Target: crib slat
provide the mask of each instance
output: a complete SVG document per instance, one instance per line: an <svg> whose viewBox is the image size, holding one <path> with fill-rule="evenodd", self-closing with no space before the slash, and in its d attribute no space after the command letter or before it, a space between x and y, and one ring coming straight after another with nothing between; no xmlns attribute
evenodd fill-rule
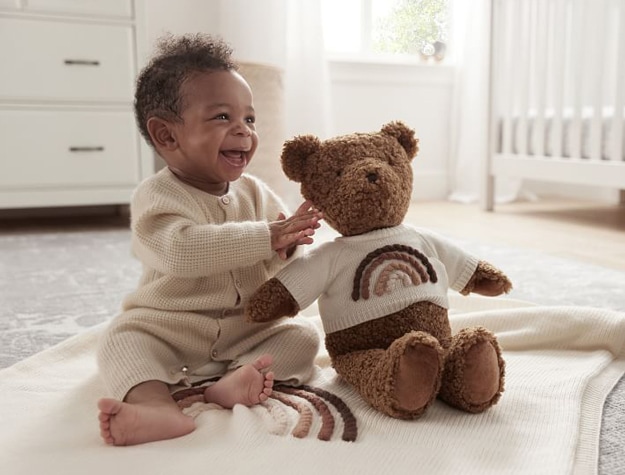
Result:
<svg viewBox="0 0 625 475"><path fill-rule="evenodd" d="M541 0L532 0L532 14L533 18L532 22L535 26L535 30L533 36L533 49L534 65L532 77L532 83L534 90L534 96L535 116L532 129L533 149L533 155L544 156L545 146L545 120L546 94L548 77L546 73L547 67L547 42L548 38L547 33L547 24L549 3Z"/></svg>
<svg viewBox="0 0 625 475"><path fill-rule="evenodd" d="M565 86L565 56L566 24L567 12L565 0L555 0L552 2L552 9L550 13L548 24L553 26L551 33L550 61L551 69L549 75L552 79L550 91L551 91L553 107L553 113L551 121L551 131L550 142L551 156L556 157L562 156L563 152L563 115Z"/></svg>
<svg viewBox="0 0 625 475"><path fill-rule="evenodd" d="M498 40L501 36L501 17L499 0L490 0L490 32L489 46L490 50L489 75L489 119L488 142L488 153L483 163L484 174L480 196L480 206L487 211L493 211L495 195L495 178L492 171L493 157L501 152L505 147L505 139L506 117L502 108L499 82L495 81L495 78L500 78L502 73L501 62L502 55L506 52Z"/></svg>
<svg viewBox="0 0 625 475"><path fill-rule="evenodd" d="M585 37L584 16L584 4L583 0L573 0L572 5L571 20L569 32L567 57L570 58L571 71L572 101L572 114L568 140L570 153L570 158L581 158L582 122L582 109L583 105L582 96L582 83L581 79L583 71L582 51L584 47L583 38Z"/></svg>
<svg viewBox="0 0 625 475"><path fill-rule="evenodd" d="M512 152L513 134L513 113L514 107L513 94L505 94L505 86L513 83L514 73L519 66L513 53L517 46L515 42L517 37L513 21L515 12L510 1L493 0L493 34L496 59L494 74L496 79L493 83L493 93L497 99L497 110L494 114L500 114L502 118L501 145L501 153L508 153Z"/></svg>
<svg viewBox="0 0 625 475"><path fill-rule="evenodd" d="M622 3L622 0L613 0L612 9L615 14L616 20L617 44L615 72L615 85L614 112L611 123L611 139L609 156L611 160L618 161L625 161L624 151L625 152L624 120L625 108L625 7ZM624 194L622 190L622 199Z"/></svg>
<svg viewBox="0 0 625 475"><path fill-rule="evenodd" d="M504 83L510 80L508 76L508 70L511 66L509 55L509 35L506 29L507 25L506 10L506 2L502 0L491 0L491 15L490 32L491 36L490 47L491 52L490 77L490 105L498 134L493 135L494 142L492 144L496 153L510 153L511 120L509 95L505 96L502 92Z"/></svg>
<svg viewBox="0 0 625 475"><path fill-rule="evenodd" d="M592 118L590 123L589 138L589 150L588 154L590 159L598 161L602 159L602 146L603 104L603 92L606 88L607 77L604 73L604 66L607 60L607 41L603 40L609 35L605 34L607 25L606 20L608 3L604 0L595 0L593 3L593 14L597 16L596 23L596 28L586 36L594 54L585 56L588 63L586 70L586 77L589 83L588 87L591 95L590 102L592 106Z"/></svg>
<svg viewBox="0 0 625 475"><path fill-rule="evenodd" d="M518 91L518 104L517 113L518 121L516 129L516 152L520 154L528 154L528 122L530 71L530 43L531 39L530 28L530 4L528 0L521 0L516 2L518 10L518 20L520 29L519 34L517 73L513 79L515 83L512 90Z"/></svg>

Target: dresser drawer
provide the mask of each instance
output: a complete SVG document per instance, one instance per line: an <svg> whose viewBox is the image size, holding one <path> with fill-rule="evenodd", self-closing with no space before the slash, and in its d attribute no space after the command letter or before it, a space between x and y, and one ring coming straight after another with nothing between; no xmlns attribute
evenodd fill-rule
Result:
<svg viewBox="0 0 625 475"><path fill-rule="evenodd" d="M32 11L50 13L63 13L78 14L99 15L128 18L132 17L132 0L28 0L26 11Z"/></svg>
<svg viewBox="0 0 625 475"><path fill-rule="evenodd" d="M3 171L0 175L0 189L36 188L102 185L111 186L136 184L139 180L138 136L132 111L62 111L0 110L0 139L3 145L0 155Z"/></svg>
<svg viewBox="0 0 625 475"><path fill-rule="evenodd" d="M2 69L0 76L0 99L95 101L132 101L134 78L134 64L132 27L120 25L80 24L68 22L28 19L0 18L0 62Z"/></svg>

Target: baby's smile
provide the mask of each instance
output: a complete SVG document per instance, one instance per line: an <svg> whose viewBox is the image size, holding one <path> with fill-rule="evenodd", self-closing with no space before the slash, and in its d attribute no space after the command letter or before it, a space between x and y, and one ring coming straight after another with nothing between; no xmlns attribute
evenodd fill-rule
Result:
<svg viewBox="0 0 625 475"><path fill-rule="evenodd" d="M219 153L229 165L236 167L245 167L247 164L247 155L245 151L237 150L223 150Z"/></svg>

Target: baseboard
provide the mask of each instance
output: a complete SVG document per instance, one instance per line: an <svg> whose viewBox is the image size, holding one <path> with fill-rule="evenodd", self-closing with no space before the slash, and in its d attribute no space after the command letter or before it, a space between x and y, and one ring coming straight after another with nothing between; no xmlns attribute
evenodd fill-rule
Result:
<svg viewBox="0 0 625 475"><path fill-rule="evenodd" d="M128 205L103 205L99 206L77 206L61 207L39 208L24 208L4 209L0 210L0 220L13 220L34 219L86 217L99 217L118 216L127 217L129 213Z"/></svg>

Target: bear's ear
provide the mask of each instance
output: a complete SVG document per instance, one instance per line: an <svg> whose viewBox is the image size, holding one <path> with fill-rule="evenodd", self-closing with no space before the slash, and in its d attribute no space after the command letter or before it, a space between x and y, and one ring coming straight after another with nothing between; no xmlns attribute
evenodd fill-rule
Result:
<svg viewBox="0 0 625 475"><path fill-rule="evenodd" d="M416 155L418 151L418 140L415 136L414 130L410 128L400 121L395 121L387 124L382 127L381 132L395 138L405 150L409 159L413 159Z"/></svg>
<svg viewBox="0 0 625 475"><path fill-rule="evenodd" d="M306 161L308 157L321 149L321 143L319 139L312 135L301 135L285 142L282 153L281 158L282 167L284 172L289 179L296 182L301 183L303 178Z"/></svg>

